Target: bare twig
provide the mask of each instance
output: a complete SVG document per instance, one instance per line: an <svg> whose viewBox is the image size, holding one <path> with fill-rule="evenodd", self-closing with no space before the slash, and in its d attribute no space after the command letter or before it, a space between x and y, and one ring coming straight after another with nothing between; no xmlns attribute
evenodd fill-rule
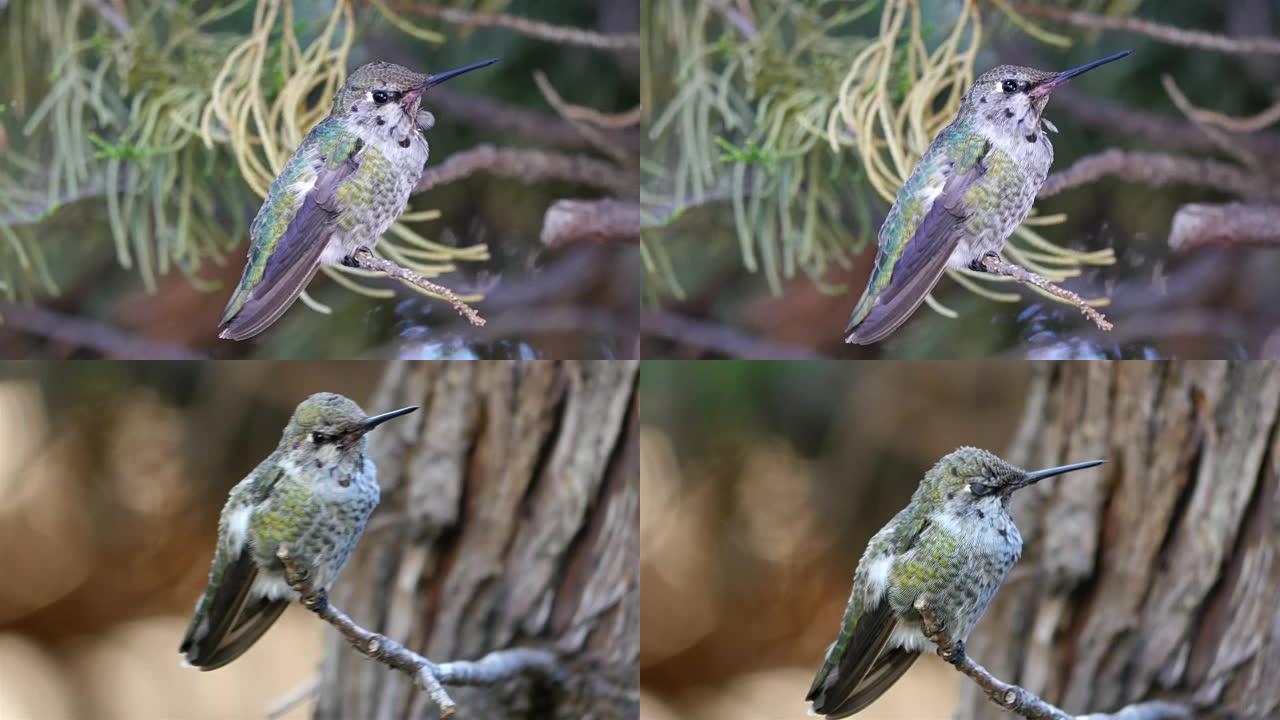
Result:
<svg viewBox="0 0 1280 720"><path fill-rule="evenodd" d="M272 704L267 712L267 720L273 720L282 717L299 705L316 696L320 682L318 677L312 677L301 685L291 690Z"/></svg>
<svg viewBox="0 0 1280 720"><path fill-rule="evenodd" d="M529 182L544 180L562 180L604 189L616 195L633 196L637 193L638 177L620 170L613 164L592 158L530 149L505 148L482 144L469 150L451 155L444 163L426 168L413 193L426 191L436 186L456 181L477 172L487 172L494 175L519 179Z"/></svg>
<svg viewBox="0 0 1280 720"><path fill-rule="evenodd" d="M1131 17L1116 17L1066 10L1050 5L1038 5L1020 2L1013 5L1020 14L1059 20L1078 27L1099 30L1114 30L1134 32L1174 45L1241 54L1280 54L1280 40L1267 37L1254 37L1236 38L1200 31L1189 30Z"/></svg>
<svg viewBox="0 0 1280 720"><path fill-rule="evenodd" d="M396 11L441 19L454 24L469 26L500 27L558 44L575 45L603 50L634 50L640 48L640 34L601 34L573 27L563 27L516 16L501 14L473 13L429 4L409 3L402 2L394 6Z"/></svg>
<svg viewBox="0 0 1280 720"><path fill-rule="evenodd" d="M179 346L130 335L118 329L92 320L63 314L44 308L10 304L0 304L0 328L21 331L93 350L108 358L127 359L179 360L200 359L200 355Z"/></svg>
<svg viewBox="0 0 1280 720"><path fill-rule="evenodd" d="M1041 276L1016 265L1003 260L994 255L986 255L982 261L983 267L989 272L1010 277L1019 282L1033 285L1076 306L1102 331L1110 331L1113 326L1105 317L1076 293L1053 284Z"/></svg>
<svg viewBox="0 0 1280 720"><path fill-rule="evenodd" d="M1214 204L1194 203L1181 206L1174 216L1168 242L1171 249L1176 252L1185 253L1212 245L1263 247L1280 248L1280 205L1254 205L1238 203Z"/></svg>
<svg viewBox="0 0 1280 720"><path fill-rule="evenodd" d="M122 12L112 7L104 0L87 0L86 4L97 12L110 25L123 36L128 36L131 32L130 24Z"/></svg>
<svg viewBox="0 0 1280 720"><path fill-rule="evenodd" d="M920 615L925 636L936 645L938 655L976 683L994 703L1007 710L1028 719L1067 720L1191 720L1193 716L1188 708L1179 704L1161 701L1148 702L1131 705L1111 714L1097 713L1078 717L1069 714L1022 687L1004 682L993 675L964 652L963 644L948 642L933 610L925 602L922 594L913 605Z"/></svg>
<svg viewBox="0 0 1280 720"><path fill-rule="evenodd" d="M383 273L390 277L416 286L431 294L440 296L447 301L474 326L482 327L486 321L472 308L460 299L449 289L431 281L419 274L390 261L376 256L367 248L361 247L352 256L358 267Z"/></svg>
<svg viewBox="0 0 1280 720"><path fill-rule="evenodd" d="M486 97L469 95L450 88L445 84L432 89L431 103L433 108L445 111L451 122L488 128L502 136L513 140L523 140L543 146L576 149L593 147L573 123L551 114L506 104ZM640 147L638 130L606 133L612 143L625 146L633 153L638 153Z"/></svg>
<svg viewBox="0 0 1280 720"><path fill-rule="evenodd" d="M1040 189L1037 197L1047 197L1068 189L1087 184L1107 175L1114 175L1131 182L1144 183L1156 187L1176 183L1184 183L1218 190L1247 198L1268 198L1277 194L1278 189L1271 187L1257 176L1228 163L1213 160L1181 157L1158 153L1125 151L1113 148L1078 160L1068 168L1050 175Z"/></svg>
<svg viewBox="0 0 1280 720"><path fill-rule="evenodd" d="M442 717L451 717L457 706L442 685L492 685L527 671L553 677L558 672L558 662L554 654L546 650L523 648L495 651L476 661L454 661L438 665L389 638L362 628L343 612L328 602L326 594L312 585L306 571L290 554L287 545L281 545L275 554L285 566L287 583L299 594L302 604L337 629L357 651L372 659L409 674L439 708Z"/></svg>
<svg viewBox="0 0 1280 720"><path fill-rule="evenodd" d="M695 349L714 352L731 358L810 360L823 358L819 354L805 348L779 344L752 336L732 328L663 311L643 311L640 317L641 334L665 338Z"/></svg>
<svg viewBox="0 0 1280 720"><path fill-rule="evenodd" d="M635 243L639 242L640 222L640 207L637 201L607 200L561 200L554 203L546 212L540 240L547 248L556 248L575 241L586 240L597 242L622 242Z"/></svg>
<svg viewBox="0 0 1280 720"><path fill-rule="evenodd" d="M1252 170L1258 171L1258 160L1253 154L1220 128L1204 121L1204 111L1196 108L1177 86L1171 75L1164 74L1161 79L1165 91L1177 108L1207 137L1221 150Z"/></svg>
<svg viewBox="0 0 1280 720"><path fill-rule="evenodd" d="M639 122L640 114L639 106L633 111L619 115L608 115L590 108L573 105L563 100L542 71L535 71L534 75L535 83L546 101L551 105L562 118L571 123L593 146L607 154L620 165L635 163L635 158L626 147L614 144L606 137L602 129L626 127Z"/></svg>
<svg viewBox="0 0 1280 720"><path fill-rule="evenodd" d="M750 17L743 12L730 6L723 0L707 0L707 5L720 14L733 25L748 39L754 38L757 32L756 28Z"/></svg>

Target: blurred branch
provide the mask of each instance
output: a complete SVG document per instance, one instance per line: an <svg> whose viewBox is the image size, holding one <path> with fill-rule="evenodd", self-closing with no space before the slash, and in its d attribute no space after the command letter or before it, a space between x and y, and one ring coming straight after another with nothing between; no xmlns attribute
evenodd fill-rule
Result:
<svg viewBox="0 0 1280 720"><path fill-rule="evenodd" d="M1078 27L1095 30L1114 30L1138 33L1166 43L1187 47L1241 54L1280 54L1280 40L1264 37L1233 38L1206 32L1189 30L1131 17L1116 17L1066 10L1048 5L1039 5L1019 2L1014 4L1015 10L1020 14L1057 20Z"/></svg>
<svg viewBox="0 0 1280 720"><path fill-rule="evenodd" d="M1003 260L992 253L982 259L983 267L989 272L1010 277L1020 283L1029 284L1039 288L1069 304L1073 304L1101 330L1105 332L1111 330L1113 326L1106 318L1076 293L1053 284L1043 277L1014 264Z"/></svg>
<svg viewBox="0 0 1280 720"><path fill-rule="evenodd" d="M607 154L620 165L634 164L638 160L628 149L609 141L600 129L618 129L638 125L640 118L640 108L618 115L609 115L593 109L568 103L559 94L541 71L535 71L534 78L537 86L544 98L562 118L571 123L593 146Z"/></svg>
<svg viewBox="0 0 1280 720"><path fill-rule="evenodd" d="M1258 171L1258 162L1255 156L1221 129L1204 121L1205 112L1193 105L1168 74L1163 74L1161 78L1162 84L1167 94L1178 110L1221 150L1252 170ZM1219 117L1227 117L1213 113Z"/></svg>
<svg viewBox="0 0 1280 720"><path fill-rule="evenodd" d="M112 7L104 0L86 0L86 4L95 11L110 25L119 33L123 36L128 36L131 32L131 28L127 19L122 12Z"/></svg>
<svg viewBox="0 0 1280 720"><path fill-rule="evenodd" d="M287 583L299 594L302 605L336 628L354 648L369 658L409 674L439 708L442 717L451 717L456 710L456 705L444 688L443 684L482 686L492 685L525 672L554 675L558 668L557 660L550 651L525 648L517 648L491 652L477 661L458 661L436 664L389 638L362 628L343 612L329 603L325 592L314 587L310 582L307 572L290 554L286 545L281 545L276 554L285 566Z"/></svg>
<svg viewBox="0 0 1280 720"><path fill-rule="evenodd" d="M90 320L63 314L49 309L10 304L0 304L0 329L16 330L93 350L111 359L132 359L145 358L159 360L180 360L201 359L200 355L179 346L134 336L107 325Z"/></svg>
<svg viewBox="0 0 1280 720"><path fill-rule="evenodd" d="M1198 152L1214 151L1218 146L1203 134L1201 129L1187 122L1157 113L1129 107L1101 98L1093 97L1074 91L1068 86L1054 92L1054 104L1070 113L1081 126L1115 132L1120 132L1166 150L1182 150ZM1280 134L1260 132L1239 140L1257 152L1270 156L1280 156ZM1247 122L1253 119L1245 119L1237 122Z"/></svg>
<svg viewBox="0 0 1280 720"><path fill-rule="evenodd" d="M367 247L361 247L351 256L357 267L383 273L392 278L414 285L429 294L438 296L447 301L474 326L482 327L486 321L472 308L460 299L450 289L429 280L418 273L385 259L375 256Z"/></svg>
<svg viewBox="0 0 1280 720"><path fill-rule="evenodd" d="M1238 203L1213 204L1195 203L1182 206L1174 215L1168 243L1172 250L1183 253L1213 245L1268 247L1280 247L1280 205L1254 205Z"/></svg>
<svg viewBox="0 0 1280 720"><path fill-rule="evenodd" d="M472 27L501 27L533 37L559 44L575 45L603 50L640 49L639 34L601 34L573 27L565 27L505 14L473 13L434 5L403 2L393 6L396 11L405 13L438 18L450 23Z"/></svg>
<svg viewBox="0 0 1280 720"><path fill-rule="evenodd" d="M500 133L543 145L575 149L594 146L573 123L549 114L506 104L485 97L466 95L443 85L432 89L432 106L442 108L452 120L465 125L482 126ZM632 154L638 154L640 146L638 132L612 132L608 134L610 142L627 147Z"/></svg>
<svg viewBox="0 0 1280 720"><path fill-rule="evenodd" d="M1067 713L1024 688L1001 681L965 653L963 643L949 641L931 608L926 605L922 594L913 605L920 614L924 633L937 647L937 654L985 691L991 701L1004 709L1029 719L1068 720L1194 720L1189 708L1179 704L1157 701L1129 705L1112 714L1096 713L1077 717Z"/></svg>
<svg viewBox="0 0 1280 720"><path fill-rule="evenodd" d="M1248 198L1269 197L1277 194L1278 190L1256 176L1230 164L1214 160L1187 158L1158 153L1126 151L1113 148L1078 160L1068 168L1050 175L1040 189L1038 197L1048 197L1072 188L1087 184L1108 175L1114 175L1131 182L1143 183L1156 187L1177 183L1184 183L1214 189Z"/></svg>
<svg viewBox="0 0 1280 720"><path fill-rule="evenodd" d="M707 0L707 6L716 11L732 24L748 39L754 38L757 32L755 25L749 17L738 10L731 7L723 0Z"/></svg>
<svg viewBox="0 0 1280 720"><path fill-rule="evenodd" d="M605 199L601 200L558 200L547 210L541 234L541 241L547 248L556 248L575 241L614 242L639 243L640 207L638 202L630 201Z"/></svg>
<svg viewBox="0 0 1280 720"><path fill-rule="evenodd" d="M795 360L822 359L821 355L805 348L779 344L757 338L735 329L704 321L696 320L665 311L643 311L640 317L641 334L664 338L695 349L714 352L730 358L744 358L765 360L790 359Z"/></svg>
<svg viewBox="0 0 1280 720"><path fill-rule="evenodd" d="M425 170L413 193L423 192L437 186L458 180L477 172L483 171L494 175L519 179L529 182L552 179L578 183L604 189L617 195L630 196L637 192L637 179L609 163L584 156L568 155L538 150L509 148L483 144L466 151L451 155L445 162Z"/></svg>

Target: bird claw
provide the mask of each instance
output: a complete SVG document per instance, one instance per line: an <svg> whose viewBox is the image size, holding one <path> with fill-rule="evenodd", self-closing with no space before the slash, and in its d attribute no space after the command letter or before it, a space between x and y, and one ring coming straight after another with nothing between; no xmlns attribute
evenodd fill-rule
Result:
<svg viewBox="0 0 1280 720"><path fill-rule="evenodd" d="M965 643L961 640L956 640L950 647L945 649L941 654L942 659L949 663L956 665L963 661L966 656Z"/></svg>
<svg viewBox="0 0 1280 720"><path fill-rule="evenodd" d="M316 590L315 592L304 599L304 605L310 610L316 613L323 613L328 607L327 592L323 590Z"/></svg>
<svg viewBox="0 0 1280 720"><path fill-rule="evenodd" d="M349 255L342 258L341 263L343 266L351 268L360 268L359 263L354 259L354 255Z"/></svg>
<svg viewBox="0 0 1280 720"><path fill-rule="evenodd" d="M980 272L988 272L985 263L986 258L991 257L999 260L999 255L995 252L988 252L970 262L970 268L975 271Z"/></svg>

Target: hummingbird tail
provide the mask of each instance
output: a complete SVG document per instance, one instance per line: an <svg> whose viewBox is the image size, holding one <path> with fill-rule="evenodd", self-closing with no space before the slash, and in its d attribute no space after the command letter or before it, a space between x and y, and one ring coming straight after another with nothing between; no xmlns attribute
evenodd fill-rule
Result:
<svg viewBox="0 0 1280 720"><path fill-rule="evenodd" d="M287 600L274 600L264 597L249 598L258 572L247 548L238 557L226 566L213 589L211 598L208 593L201 600L179 650L184 656L185 663L206 671L221 667L243 654L276 620L288 604Z"/></svg>

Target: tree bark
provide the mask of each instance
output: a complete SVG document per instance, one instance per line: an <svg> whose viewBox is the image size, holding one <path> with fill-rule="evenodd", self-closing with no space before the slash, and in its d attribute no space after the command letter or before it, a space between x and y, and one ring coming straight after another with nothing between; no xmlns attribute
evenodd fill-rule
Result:
<svg viewBox="0 0 1280 720"><path fill-rule="evenodd" d="M455 718L635 718L639 715L638 468L635 362L554 363L545 362L403 363L391 366L366 410L374 412L410 404L422 405L422 411L371 436L371 452L378 466L383 499L352 559L334 589L330 600L364 627L387 635L436 662L477 658L492 650L521 646L553 649L562 658L562 671L555 678L521 677L496 686L449 688L459 707ZM364 659L335 632L329 634L316 718L435 718L437 711L406 674Z"/></svg>
<svg viewBox="0 0 1280 720"><path fill-rule="evenodd" d="M1280 432L1280 366L1268 363L1088 363L1041 366L1029 393L1024 419L1008 456L1014 463L1031 468L1095 458L1109 460L1099 469L1043 483L1014 497L1014 518L1024 537L1024 555L970 639L967 651L1000 678L1019 684L1072 713L1109 711L1144 699L1169 699L1194 705L1200 717L1275 718L1280 711L1280 524ZM999 718L1005 715L966 681L960 718Z"/></svg>

